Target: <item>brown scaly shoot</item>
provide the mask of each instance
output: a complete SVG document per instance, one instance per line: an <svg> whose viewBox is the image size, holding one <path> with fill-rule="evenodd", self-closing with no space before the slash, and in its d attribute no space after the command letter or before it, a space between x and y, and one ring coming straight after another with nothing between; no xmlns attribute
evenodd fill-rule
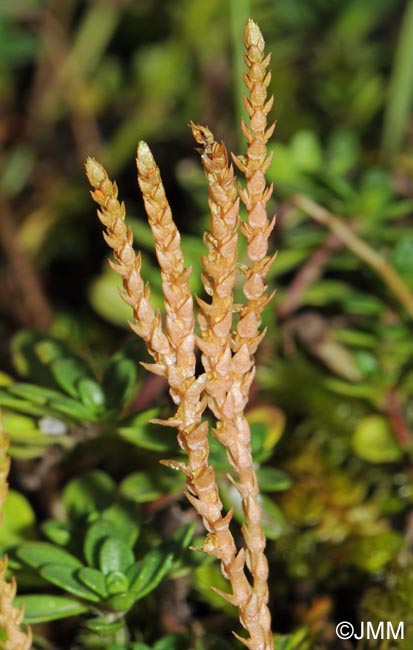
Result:
<svg viewBox="0 0 413 650"><path fill-rule="evenodd" d="M272 647L270 615L268 608L268 565L265 555L265 536L262 526L262 511L259 501L259 489L252 458L251 443L251 433L244 412L248 399L249 388L254 374L253 359L245 342L233 355L231 351L231 333L233 305L233 290L237 267L237 236L239 221L238 215L239 209L234 175L223 144L215 142L212 134L206 127L190 124L196 141L203 145L201 159L207 176L210 196L211 228L204 238L209 253L202 258L204 287L211 300L210 304L198 299L200 307L199 319L202 337L197 343L203 353L202 359L208 378L206 388L209 406L217 419L214 435L226 448L229 460L239 477L236 486L240 492L245 519L243 533L247 548L246 560L253 578L254 592L257 598L257 618L266 647Z"/></svg>
<svg viewBox="0 0 413 650"><path fill-rule="evenodd" d="M237 326L237 333L234 338L234 347L237 351L246 342L251 355L254 354L264 333L259 333L262 311L271 298L265 293L267 286L265 278L268 270L274 258L267 255L269 237L275 223L275 218L270 222L267 216L266 205L272 194L273 186L266 186L265 174L272 160L272 154L267 155L267 143L275 128L275 123L267 127L267 116L273 104L273 96L267 101L267 88L271 79L271 73L267 71L271 55L264 56L265 43L259 28L252 20L248 20L244 30L244 43L246 50L244 59L249 71L242 76L249 93L244 98L244 104L249 117L249 126L242 121L242 131L247 141L247 156L233 156L234 162L246 177L246 189L239 188L240 197L246 207L248 216L247 221L241 225L241 229L247 240L247 249L250 265L245 271L246 277L243 290L248 302L240 309L240 319Z"/></svg>
<svg viewBox="0 0 413 650"><path fill-rule="evenodd" d="M135 333L145 341L149 354L154 358L155 362L151 369L161 375L166 376L165 368L175 363L175 356L167 338L162 330L162 322L160 314L156 315L150 302L150 290L149 285L145 285L140 274L141 266L141 256L135 254L133 247L133 237L130 228L125 225L125 205L118 201L118 191L116 183L112 183L102 165L92 158L88 158L86 162L86 171L88 179L94 190L91 194L96 203L100 206L98 217L107 230L103 234L107 244L113 249L115 261L110 263L114 271L118 273L122 278L124 290L120 295L133 311L135 322L129 324Z"/></svg>
<svg viewBox="0 0 413 650"><path fill-rule="evenodd" d="M142 364L150 370L166 377L169 383L171 395L177 407L176 415L162 424L177 427L179 444L187 452L188 462L162 461L167 465L182 470L186 476L186 495L202 519L208 532L207 538L201 550L220 559L224 576L231 582L232 594L220 594L238 608L240 621L249 634L248 639L237 637L251 650L272 650L271 622L267 606L268 594L266 583L268 568L264 554L265 538L262 532L257 480L252 466L250 432L243 412L248 400L248 391L254 375L254 353L262 335L259 331L261 311L267 301L264 276L270 261L266 254L266 241L272 226L262 215L271 190L265 190L263 173L270 162L258 157L262 136L252 123L250 132L244 124L244 133L251 132L247 159L235 159L247 175L247 189L239 192L249 214L249 220L242 229L247 238L251 269L247 270L244 291L248 302L241 310L236 334L231 337L232 296L236 267L236 230L238 223L238 207L234 177L224 146L216 143L209 129L192 125L197 141L204 146L203 162L210 188L211 232L206 235L208 253L203 260L204 269L203 280L207 293L213 298L210 304L200 301L200 323L202 338L198 342L203 354L205 373L195 377L193 303L188 284L190 271L185 269L179 238L164 191L158 168L147 145L141 141L137 155L138 179L155 242L156 252L161 269L166 315L166 333L159 314L155 314L149 303L149 288L144 286L140 273L140 258L133 253L131 231L126 227L124 206L117 201L117 189L101 166L90 158L87 163L87 173L95 191L91 194L101 207L99 217L108 230L105 237L114 251L115 261L114 268L122 277L125 290L122 296L134 310L135 322L131 327L144 339L155 364ZM209 465L208 426L201 418L207 399L217 419L215 436L226 444L230 460L238 475L237 486L241 494L246 521L243 527L247 548L237 551L229 526L232 516L231 510L224 518L213 467ZM262 61L263 40L256 25L250 20L244 35L251 67L251 79L255 75L265 90L268 78L260 81L259 56L264 69L269 60ZM250 96L251 107L257 107L257 89ZM253 578L252 586L245 573L246 560ZM217 376L225 379L223 389L218 389ZM268 101L260 112L270 109Z"/></svg>
<svg viewBox="0 0 413 650"><path fill-rule="evenodd" d="M29 650L32 645L32 633L30 627L26 625L26 631L22 630L21 626L23 619L23 609L15 607L13 603L16 593L16 583L13 577L10 583L5 578L7 567L7 555L0 560L0 650ZM7 454L8 444L8 439L0 430L0 523L2 516L3 508L8 489L7 479L10 466L10 461Z"/></svg>
<svg viewBox="0 0 413 650"><path fill-rule="evenodd" d="M240 437L246 442L239 459L233 459L241 469L237 486L241 494L245 519L243 530L248 550L247 561L254 579L254 589L265 604L268 599L268 564L264 554L265 536L262 527L262 511L259 500L259 492L250 454L249 427L243 413L248 401L248 392L255 365L254 354L266 331L260 332L261 312L272 297L266 294L266 274L274 258L267 255L269 237L276 219L270 222L267 216L266 205L272 193L272 186L266 187L265 173L271 163L272 155L267 156L267 143L276 125L267 126L267 116L272 106L273 98L267 99L267 90L271 77L267 69L271 57L264 54L264 40L258 26L249 19L244 30L244 42L246 50L244 57L248 70L243 76L249 95L243 99L249 118L249 126L242 122L242 130L247 142L247 153L245 157L233 157L234 161L246 177L246 189L239 188L240 197L247 209L247 221L240 226L247 240L247 252L250 263L244 270L245 278L243 290L247 301L240 309L240 315L233 341L233 348L236 355L243 351L243 364L234 364L234 385L239 386L238 399L234 411L233 421Z"/></svg>
<svg viewBox="0 0 413 650"><path fill-rule="evenodd" d="M242 641L250 648L256 650L267 650L257 611L258 601L245 574L245 553L242 548L238 553L229 526L232 516L232 511L222 517L222 505L219 495L213 467L208 464L208 423L200 421L205 404L201 396L206 380L205 374L195 378L191 352L194 339L193 328L193 315L186 311L190 296L187 284L188 275L183 266L183 257L178 249L179 241L166 200L159 173L147 145L140 143L138 150L138 167L139 181L155 240L155 246L161 267L167 317L167 327L168 355L155 349L150 328L146 329L139 319L142 290L134 298L129 278L136 270L135 257L131 254L132 243L130 234L124 223L125 211L123 205L118 203L116 186L109 180L105 171L96 161L89 159L86 166L89 179L96 190L91 194L101 207L99 217L107 229L106 238L114 250L115 259L117 263L113 266L123 278L127 302L133 306L136 321L133 325L133 330L143 333L149 350L155 358L156 363L146 367L166 376L171 387L171 392L178 407L176 415L163 424L178 427L178 439L181 446L188 454L187 464L173 461L162 461L167 465L182 470L186 476L187 487L186 495L202 519L208 532L207 538L200 550L220 559L223 573L231 583L232 594L221 594L230 602L239 608L241 622L251 637ZM185 346L186 354L180 354L180 346ZM142 279L134 285L141 287Z"/></svg>

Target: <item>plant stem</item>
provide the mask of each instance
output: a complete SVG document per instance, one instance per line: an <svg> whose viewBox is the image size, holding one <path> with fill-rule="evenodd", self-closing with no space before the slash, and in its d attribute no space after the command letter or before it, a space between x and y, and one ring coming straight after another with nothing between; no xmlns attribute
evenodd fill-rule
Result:
<svg viewBox="0 0 413 650"><path fill-rule="evenodd" d="M358 257L375 270L406 310L413 320L413 294L393 266L350 229L341 218L331 213L324 208L307 197L303 195L295 195L292 200L293 204L300 209L317 222L328 228L333 233Z"/></svg>

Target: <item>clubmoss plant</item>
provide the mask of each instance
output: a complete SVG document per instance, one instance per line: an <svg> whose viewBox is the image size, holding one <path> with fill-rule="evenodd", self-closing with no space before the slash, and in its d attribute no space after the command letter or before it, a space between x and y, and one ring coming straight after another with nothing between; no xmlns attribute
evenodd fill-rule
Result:
<svg viewBox="0 0 413 650"><path fill-rule="evenodd" d="M142 280L140 255L134 252L131 231L125 223L125 205L118 200L118 189L98 162L90 157L86 164L87 175L94 190L92 196L99 206L98 215L106 230L104 236L114 255L113 269L122 277L124 289L122 297L132 307L134 319L130 326L144 341L155 363L143 365L149 370L168 379L172 399L177 408L175 414L163 424L177 428L179 445L187 454L187 462L163 461L165 465L182 471L186 478L186 496L202 519L207 533L205 543L197 549L220 559L223 574L230 583L231 593L218 592L238 609L240 621L248 634L248 638L237 637L251 650L273 650L271 620L268 605L268 564L264 554L265 542L258 485L251 452L251 432L244 414L255 369L254 355L265 332L260 330L262 311L271 297L266 292L266 274L273 260L268 254L268 239L275 222L267 217L266 206L273 188L266 185L265 174L272 158L267 155L267 142L275 126L267 127L267 116L273 101L267 98L269 56L264 56L264 40L257 25L250 19L244 29L245 61L248 69L244 81L248 91L244 101L250 124L242 123L242 131L247 141L246 156L233 156L234 162L246 178L245 190L238 187L224 144L216 142L209 128L190 123L195 139L201 146L200 152L209 187L210 229L205 235L207 253L203 258L203 286L211 301L197 300L199 307L198 318L201 336L196 336L194 301L189 288L190 269L185 268L180 240L163 187L159 170L147 144L140 141L137 151L138 180L155 243L155 249L161 272L165 309L165 320L151 307L149 286ZM216 421L212 433L225 448L235 475L232 480L240 494L245 519L242 528L245 545L238 549L230 528L232 510L224 514L213 466L209 463L208 422L202 416L208 406ZM249 264L241 268L237 263L238 230L247 238ZM244 275L245 304L235 305L232 299L237 273ZM239 223L239 198L246 205L247 222ZM196 349L201 350L204 373L196 374Z"/></svg>

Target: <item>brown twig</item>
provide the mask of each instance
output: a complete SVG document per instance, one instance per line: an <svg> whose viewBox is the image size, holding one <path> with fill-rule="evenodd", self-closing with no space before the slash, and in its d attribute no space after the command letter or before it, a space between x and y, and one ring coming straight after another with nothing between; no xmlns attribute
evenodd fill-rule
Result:
<svg viewBox="0 0 413 650"><path fill-rule="evenodd" d="M382 279L401 304L406 310L411 318L413 318L413 294L393 266L350 229L343 219L331 213L324 208L307 197L303 195L295 195L292 200L294 204L309 216L319 223L326 227L342 241L344 245L374 270Z"/></svg>
<svg viewBox="0 0 413 650"><path fill-rule="evenodd" d="M16 226L10 205L6 200L0 200L0 241L11 272L11 285L6 295L8 309L13 311L16 319L25 326L46 330L50 325L52 316L51 309L45 295L39 278L29 258L22 250L18 241Z"/></svg>
<svg viewBox="0 0 413 650"><path fill-rule="evenodd" d="M302 265L289 285L284 296L277 309L277 315L280 320L284 320L290 317L299 306L303 293L321 277L323 267L334 252L340 249L344 243L334 234L329 234L323 244L312 253L306 262Z"/></svg>

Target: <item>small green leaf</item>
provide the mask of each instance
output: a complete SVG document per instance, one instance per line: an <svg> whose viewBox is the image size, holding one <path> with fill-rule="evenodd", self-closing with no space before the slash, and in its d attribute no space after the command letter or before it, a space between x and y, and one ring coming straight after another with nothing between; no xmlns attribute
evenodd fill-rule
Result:
<svg viewBox="0 0 413 650"><path fill-rule="evenodd" d="M132 547L135 543L139 535L140 530L139 521L139 507L134 503L125 500L121 500L102 512L102 519L109 521L112 526L112 531L116 531L119 536Z"/></svg>
<svg viewBox="0 0 413 650"><path fill-rule="evenodd" d="M124 358L112 361L106 370L103 379L103 388L107 397L109 407L122 408L132 395L136 387L138 373L136 363L130 359Z"/></svg>
<svg viewBox="0 0 413 650"><path fill-rule="evenodd" d="M263 515L262 522L264 531L268 539L275 540L282 536L285 532L287 528L287 524L284 516L281 511L269 497L262 495L261 500Z"/></svg>
<svg viewBox="0 0 413 650"><path fill-rule="evenodd" d="M71 356L72 357L60 358L53 361L50 367L52 374L59 386L73 398L78 398L79 394L78 385L81 380L87 378L94 380L93 375L84 361L77 357Z"/></svg>
<svg viewBox="0 0 413 650"><path fill-rule="evenodd" d="M40 572L41 576L53 584L78 597L95 602L99 602L100 600L99 596L93 591L86 587L75 576L76 568L63 564L54 564L50 563L41 567Z"/></svg>
<svg viewBox="0 0 413 650"><path fill-rule="evenodd" d="M99 567L99 556L100 548L104 540L113 534L113 526L111 522L104 519L100 518L92 524L88 530L85 536L83 549L85 558L90 566Z"/></svg>
<svg viewBox="0 0 413 650"><path fill-rule="evenodd" d="M290 477L284 471L269 467L260 467L257 471L257 475L258 481L261 491L266 492L274 492L286 490L291 486L292 482Z"/></svg>
<svg viewBox="0 0 413 650"><path fill-rule="evenodd" d="M254 458L261 460L272 454L272 450L279 440L284 430L285 422L285 416L281 410L273 406L256 407L249 411L247 415L247 420L251 427L252 441L252 447Z"/></svg>
<svg viewBox="0 0 413 650"><path fill-rule="evenodd" d="M129 416L123 420L117 430L118 434L127 441L139 447L153 451L166 452L175 448L175 440L166 428L150 423L151 419L159 416L157 409L150 409L135 415Z"/></svg>
<svg viewBox="0 0 413 650"><path fill-rule="evenodd" d="M26 595L17 597L14 602L17 606L24 605L24 621L29 624L33 624L56 620L81 614L87 611L88 607L82 604L77 600L70 598L54 595L32 594L34 595Z"/></svg>
<svg viewBox="0 0 413 650"><path fill-rule="evenodd" d="M7 389L0 389L0 406L5 408L9 408L19 412L25 413L29 415L42 416L44 413L44 409L38 406L33 404L29 401L20 399L10 394L7 387Z"/></svg>
<svg viewBox="0 0 413 650"><path fill-rule="evenodd" d="M47 444L47 440L43 433L38 429L36 421L29 416L11 412L6 412L2 414L3 427L6 433L10 435L11 441L12 443L43 444Z"/></svg>
<svg viewBox="0 0 413 650"><path fill-rule="evenodd" d="M51 410L56 412L76 421L81 421L92 422L96 420L96 417L94 411L89 409L82 403L72 398L62 395L50 400L48 404Z"/></svg>
<svg viewBox="0 0 413 650"><path fill-rule="evenodd" d="M15 544L34 536L34 528L36 521L35 514L28 500L21 494L13 490L9 490L3 508L3 517L0 528L0 546L5 547Z"/></svg>
<svg viewBox="0 0 413 650"><path fill-rule="evenodd" d="M88 567L83 567L79 569L76 575L83 584L103 598L107 598L108 592L106 588L105 579L104 575L96 569Z"/></svg>
<svg viewBox="0 0 413 650"><path fill-rule="evenodd" d="M193 522L185 525L181 527L176 531L172 535L167 545L171 544L175 548L182 550L186 550L188 547L193 537L197 525Z"/></svg>
<svg viewBox="0 0 413 650"><path fill-rule="evenodd" d="M126 327L128 321L131 317L131 308L123 301L119 298L119 290L123 288L119 276L112 271L107 263L105 263L101 274L94 279L91 283L88 290L88 295L89 301L92 307L101 317L114 324L122 327Z"/></svg>
<svg viewBox="0 0 413 650"><path fill-rule="evenodd" d="M153 650L186 650L188 647L188 638L183 634L178 633L176 634L170 634L165 636L157 641L153 647ZM223 650L218 646L213 645L214 650ZM230 646L225 646L228 648Z"/></svg>
<svg viewBox="0 0 413 650"><path fill-rule="evenodd" d="M71 536L70 529L68 525L62 522L53 519L49 519L42 523L41 528L43 534L48 537L50 541L59 546L64 546L68 544L70 540Z"/></svg>
<svg viewBox="0 0 413 650"><path fill-rule="evenodd" d="M96 511L101 511L110 506L113 502L116 485L110 476L101 470L94 470L85 474L70 481L65 487L63 491L63 501L66 509L71 516L83 516Z"/></svg>
<svg viewBox="0 0 413 650"><path fill-rule="evenodd" d="M110 595L114 595L128 591L129 587L129 582L127 578L123 572L119 571L113 571L107 575L106 580L106 584L107 590Z"/></svg>
<svg viewBox="0 0 413 650"><path fill-rule="evenodd" d="M79 381L77 385L79 396L84 405L88 407L100 411L105 404L105 395L100 385L95 379L89 378L84 378Z"/></svg>
<svg viewBox="0 0 413 650"><path fill-rule="evenodd" d="M151 551L141 560L137 562L126 572L130 585L130 591L134 592L138 599L142 598L156 587L161 581L171 568L173 560L173 553L165 555L162 551L156 549Z"/></svg>
<svg viewBox="0 0 413 650"><path fill-rule="evenodd" d="M311 130L301 130L296 132L291 141L290 148L291 155L295 165L300 171L311 172L317 171L321 167L323 160L323 153L320 142L315 132Z"/></svg>
<svg viewBox="0 0 413 650"><path fill-rule="evenodd" d="M16 383L8 387L8 391L14 395L29 400L38 405L45 405L50 399L62 397L60 393L56 390L31 384L21 382L23 383Z"/></svg>
<svg viewBox="0 0 413 650"><path fill-rule="evenodd" d="M127 593L123 594L118 594L110 598L107 602L109 608L115 611L122 612L126 612L132 607L136 600L136 596L131 593Z"/></svg>
<svg viewBox="0 0 413 650"><path fill-rule="evenodd" d="M110 634L118 631L123 629L124 625L124 621L120 620L112 622L109 622L101 618L94 618L96 619L91 619L85 622L85 627L89 630L98 634Z"/></svg>
<svg viewBox="0 0 413 650"><path fill-rule="evenodd" d="M386 419L378 415L372 415L363 418L359 423L353 435L352 442L353 449L358 456L364 460L373 463L395 462L401 459L403 455L403 451L396 442Z"/></svg>
<svg viewBox="0 0 413 650"><path fill-rule="evenodd" d="M121 539L116 537L108 537L103 542L99 554L100 567L103 573L106 575L114 571L118 571L125 572L134 563L134 554L130 547Z"/></svg>
<svg viewBox="0 0 413 650"><path fill-rule="evenodd" d="M166 494L177 493L181 492L184 481L182 474L167 472L163 470L156 470L150 473L146 472L136 472L126 477L122 482L120 486L120 490L122 495L139 503L143 503L152 501Z"/></svg>
<svg viewBox="0 0 413 650"><path fill-rule="evenodd" d="M58 564L64 564L74 568L80 568L82 564L79 559L69 553L69 552L51 544L44 542L28 542L18 547L16 553L19 559L20 559L30 566L37 569L47 564L53 563Z"/></svg>

